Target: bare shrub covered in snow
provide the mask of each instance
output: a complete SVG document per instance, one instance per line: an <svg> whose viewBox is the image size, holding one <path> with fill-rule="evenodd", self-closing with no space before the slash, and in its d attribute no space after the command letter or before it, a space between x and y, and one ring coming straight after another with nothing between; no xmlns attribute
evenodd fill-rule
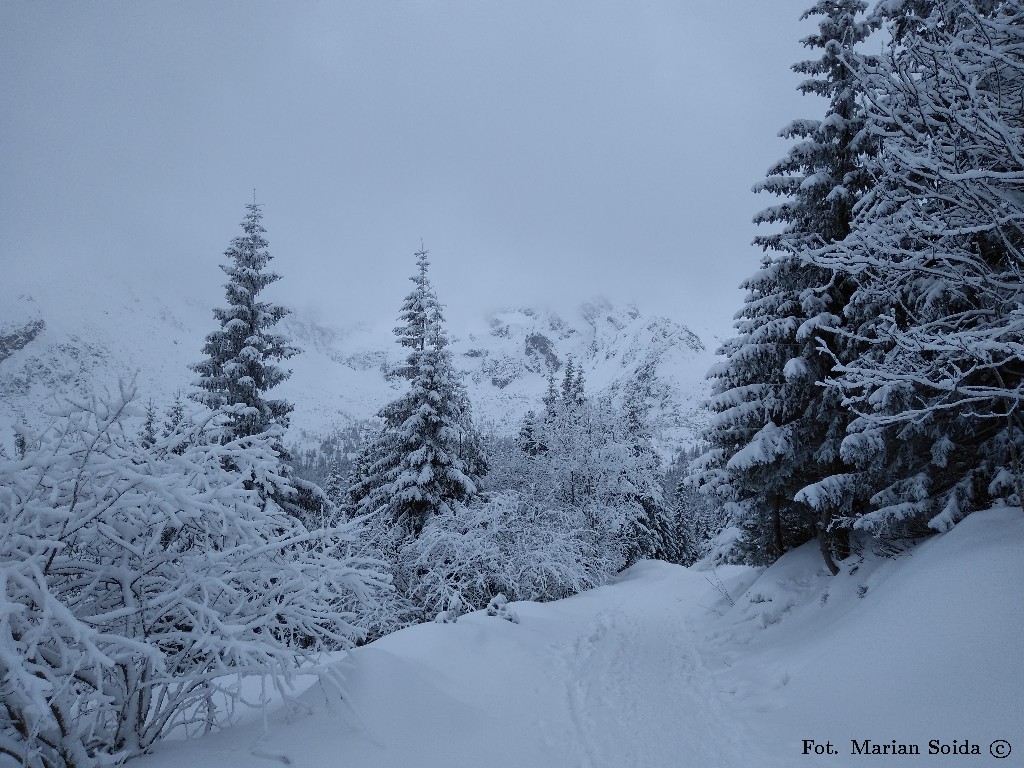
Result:
<svg viewBox="0 0 1024 768"><path fill-rule="evenodd" d="M572 519L574 513L554 505L544 505L514 491L506 491L469 506L435 514L417 539L410 541L402 551L403 566L409 575L409 594L429 615L456 603L482 609L495 595L504 594L509 600L549 600L561 598L595 586L603 581L612 568L595 568L594 537L583 521Z"/></svg>
<svg viewBox="0 0 1024 768"><path fill-rule="evenodd" d="M581 371L567 367L560 398L551 377L543 414L527 414L513 448L495 456L491 487L512 488L539 505L556 506L594 538L592 570L604 569L608 575L621 571L641 559L653 558L679 562L683 556L678 527L663 493L660 458L653 447L648 420L651 394L642 376L627 383L623 390L620 405L609 395L593 398L584 395Z"/></svg>
<svg viewBox="0 0 1024 768"><path fill-rule="evenodd" d="M310 532L259 491L260 484L284 482L275 475L280 464L271 433L222 441L223 413L183 422L182 429L143 449L136 441L131 389L123 387L118 396L70 404L48 431L27 436L22 457L0 462L0 697L0 752L31 766L90 766L116 763L146 750L175 727L204 731L225 722L224 702L239 696L228 680L251 674L266 675L279 688L320 649L347 647L362 634L353 609L384 583L366 562L346 555L355 534L352 526Z"/></svg>

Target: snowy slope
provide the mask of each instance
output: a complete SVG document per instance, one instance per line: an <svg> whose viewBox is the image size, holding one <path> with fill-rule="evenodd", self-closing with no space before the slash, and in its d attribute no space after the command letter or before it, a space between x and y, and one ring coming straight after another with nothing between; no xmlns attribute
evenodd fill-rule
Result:
<svg viewBox="0 0 1024 768"><path fill-rule="evenodd" d="M116 276L104 275L85 282L72 275L52 275L0 286L0 339L17 335L23 345L8 345L7 354L0 353L0 423L21 419L38 424L55 401L55 394L87 392L94 387L116 387L118 376L135 376L143 399L152 397L159 408L170 403L176 391L187 391L194 376L187 366L200 360L204 336L213 329L212 307L217 297L206 298L162 292ZM309 315L288 318L285 329L305 352L287 362L295 375L274 393L296 402L296 429L325 423L331 426L369 415L394 386L383 380L382 365L386 363L379 334L357 324L336 330L322 325ZM18 331L31 325L43 327L31 339Z"/></svg>
<svg viewBox="0 0 1024 768"><path fill-rule="evenodd" d="M633 305L617 306L602 298L582 304L574 314L566 315L539 308L506 308L489 315L486 332L473 332L452 344L456 366L465 374L479 422L497 429L516 424L529 409L539 409L551 373L559 384L570 359L576 369L583 369L587 393L618 395L628 380L646 376L651 394L651 419L657 444L667 449L692 441L705 423L706 414L702 404L708 392L704 376L714 357L699 338L686 327L667 318L645 316Z"/></svg>
<svg viewBox="0 0 1024 768"><path fill-rule="evenodd" d="M849 561L840 577L828 578L812 545L790 554L764 573L733 566L718 570L735 608L712 585L713 573L652 562L639 563L611 585L552 604L512 603L521 623L514 624L477 612L451 624L420 625L353 651L343 662L347 692L344 701L317 683L297 696L297 703L197 740L168 742L134 764L142 768L230 768L277 764L325 768L343 765L443 767L460 766L558 767L685 766L725 768L792 766L1011 766L1024 764L1024 668L1019 661L1020 638L1024 635L1024 516L1018 508L977 513L895 561L869 556ZM851 741L910 742L921 748L920 756L851 756ZM982 758L927 755L930 739L980 745ZM805 739L832 744L839 754L830 758L802 754ZM998 762L987 753L994 739L1007 739L1014 752Z"/></svg>
<svg viewBox="0 0 1024 768"><path fill-rule="evenodd" d="M732 613L716 623L710 639L721 652L720 684L738 716L757 725L761 740L771 752L785 753L802 740L831 741L845 757L807 764L879 765L899 759L899 766L972 765L1024 766L1024 666L1019 659L1024 623L1024 514L1017 508L974 513L947 534L928 539L896 560L870 558L848 560L839 576L828 577L813 543L777 562L748 590ZM888 744L893 740L921 745L921 756L850 757L850 739ZM979 743L982 760L927 754L927 744L932 740ZM1015 747L1010 759L992 760L987 747L995 739L1006 739Z"/></svg>
<svg viewBox="0 0 1024 768"><path fill-rule="evenodd" d="M30 276L0 284L0 424L5 440L12 422L44 423L55 393L87 392L92 387L116 387L118 376L136 375L142 399L152 397L159 409L168 405L178 390L187 390L193 376L187 366L200 360L203 338L214 327L211 311L219 296L179 295L117 275L93 274L86 279L69 271L62 275ZM646 317L633 307L618 308L603 300L587 304L567 320L552 312L528 308L498 311L452 343L456 366L465 373L478 421L501 432L512 430L526 410L537 407L546 387L548 368L558 373L570 356L583 365L591 392L616 389L644 368L652 375L657 433L664 448L690 440L700 426L705 387L703 376L712 359L698 338L686 328L665 318ZM402 384L384 376L389 364L396 362L401 354L388 328L374 328L355 322L343 326L323 321L313 309L292 313L281 326L303 352L287 362L294 375L273 393L294 402L291 442L309 440L373 414L397 393Z"/></svg>

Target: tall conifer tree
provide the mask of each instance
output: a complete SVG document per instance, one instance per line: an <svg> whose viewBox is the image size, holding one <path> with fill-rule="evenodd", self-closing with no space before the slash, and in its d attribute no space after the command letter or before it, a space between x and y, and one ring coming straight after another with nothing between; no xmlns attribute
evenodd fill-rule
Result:
<svg viewBox="0 0 1024 768"><path fill-rule="evenodd" d="M241 438L269 435L280 460L272 472L245 480L293 515L315 528L323 519L323 511L331 504L317 485L294 476L282 438L293 406L285 400L265 397L268 391L287 379L291 372L277 364L300 352L286 337L272 330L291 311L283 306L258 299L263 289L280 279L280 275L266 270L271 257L261 220L262 208L255 202L246 206L247 213L242 222L243 234L233 239L225 254L229 263L220 265L229 278L225 286L228 307L214 309L214 316L221 327L207 335L203 351L207 358L191 367L200 377L195 383L198 388L190 397L212 409L220 411L223 425L220 439L225 443Z"/></svg>
<svg viewBox="0 0 1024 768"><path fill-rule="evenodd" d="M246 206L247 213L242 222L243 235L234 238L225 253L228 263L220 265L229 278L225 285L227 307L213 309L219 328L207 335L203 351L205 359L191 367L201 377L195 382L200 391L192 394L192 398L215 410L233 406L228 419L227 436L231 438L260 434L273 427L286 428L293 405L283 400L266 398L265 393L288 378L290 372L276 364L295 355L299 350L291 345L284 335L272 331L273 327L290 312L286 307L258 299L263 289L280 279L280 275L266 270L270 258L260 206L254 202Z"/></svg>
<svg viewBox="0 0 1024 768"><path fill-rule="evenodd" d="M803 486L835 471L848 418L835 391L820 387L832 368L832 359L820 351L822 334L844 322L841 314L853 286L833 269L805 265L805 251L848 235L853 207L870 183L863 166L863 110L856 71L861 61L853 49L870 33L871 25L860 18L867 6L863 0L819 0L802 17L820 16L818 32L804 39L804 46L821 52L820 58L797 63L792 69L809 77L798 86L802 93L825 97L830 100L824 120L797 120L782 129L781 137L799 140L786 157L769 169L767 178L753 187L785 199L755 216L756 224L784 223L783 231L754 239L765 250L761 270L742 284L749 292L735 324L739 335L720 350L728 359L708 372L715 387L711 405L715 415L705 436L711 447L698 461L700 483L732 505L733 515L745 530L748 553L757 562L770 562L789 548L819 534L825 558L833 572L831 511L816 511L793 497Z"/></svg>
<svg viewBox="0 0 1024 768"><path fill-rule="evenodd" d="M357 513L371 515L386 531L394 552L406 538L417 536L433 513L451 510L455 504L468 502L479 490L481 478L486 469L486 459L472 423L468 398L453 366L444 327L443 311L428 276L428 252L422 248L416 253L417 271L411 278L415 288L404 299L399 318L403 323L394 329L400 345L408 350L405 361L395 372L409 381L409 390L378 413L385 424L378 437L366 446L356 464L359 474L353 478L352 494Z"/></svg>

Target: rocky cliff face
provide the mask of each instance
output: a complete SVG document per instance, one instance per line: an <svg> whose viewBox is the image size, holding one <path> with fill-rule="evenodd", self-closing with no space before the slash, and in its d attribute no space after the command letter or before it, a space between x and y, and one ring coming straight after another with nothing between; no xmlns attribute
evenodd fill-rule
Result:
<svg viewBox="0 0 1024 768"><path fill-rule="evenodd" d="M0 325L0 362L22 349L29 343L34 340L45 327L45 321L41 318L33 318Z"/></svg>

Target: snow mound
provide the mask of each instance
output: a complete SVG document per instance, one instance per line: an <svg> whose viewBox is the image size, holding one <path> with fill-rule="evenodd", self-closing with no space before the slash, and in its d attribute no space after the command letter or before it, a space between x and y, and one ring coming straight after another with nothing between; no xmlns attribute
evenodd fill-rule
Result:
<svg viewBox="0 0 1024 768"><path fill-rule="evenodd" d="M862 553L843 562L840 575L830 577L813 542L783 557L739 595L735 606L714 622L708 640L717 655L718 682L732 699L734 715L757 726L766 750L800 759L802 739L832 743L839 752L835 765L882 765L893 756L851 755L851 740L919 745L920 756L899 756L899 766L934 766L943 753L928 755L928 742L978 744L985 759L992 760L987 747L994 739L1007 739L1014 747L1012 758L999 765L1024 765L1024 669L1018 658L1024 625L1024 516L1019 508L1002 508L972 514L949 532L929 539L892 560Z"/></svg>

